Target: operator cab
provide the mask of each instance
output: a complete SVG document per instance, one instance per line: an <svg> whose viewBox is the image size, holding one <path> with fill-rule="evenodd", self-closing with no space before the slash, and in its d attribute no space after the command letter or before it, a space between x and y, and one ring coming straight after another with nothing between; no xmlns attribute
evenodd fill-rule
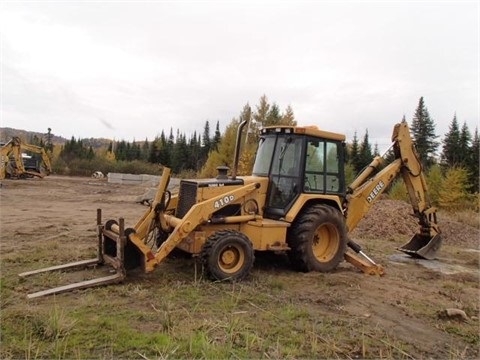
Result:
<svg viewBox="0 0 480 360"><path fill-rule="evenodd" d="M344 167L344 147L345 135L322 131L315 127L294 127L280 126L278 127L269 127L262 129L259 144L253 169L253 176L269 177L269 184L265 212L266 217L277 219L285 216L300 194L319 194L344 196L345 190Z"/></svg>

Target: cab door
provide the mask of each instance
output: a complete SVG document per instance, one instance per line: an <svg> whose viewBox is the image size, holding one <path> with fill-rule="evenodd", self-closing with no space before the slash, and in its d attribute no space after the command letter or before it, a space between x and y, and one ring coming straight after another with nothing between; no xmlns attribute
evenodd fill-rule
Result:
<svg viewBox="0 0 480 360"><path fill-rule="evenodd" d="M268 217L279 218L286 214L298 196L303 190L303 163L304 153L303 149L305 140L304 136L300 136L292 134L283 134L278 136L273 153L272 161L269 176L269 190L267 198L267 204L265 212Z"/></svg>

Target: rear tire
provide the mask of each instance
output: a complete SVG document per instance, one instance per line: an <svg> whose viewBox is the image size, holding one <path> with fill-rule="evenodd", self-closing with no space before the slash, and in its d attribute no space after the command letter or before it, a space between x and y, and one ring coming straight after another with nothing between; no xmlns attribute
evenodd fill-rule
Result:
<svg viewBox="0 0 480 360"><path fill-rule="evenodd" d="M344 258L344 254L346 250L347 238L347 233L343 217L339 210L327 205L317 204L311 206L299 214L293 225L289 230L288 239L288 244L291 249L288 253L291 264L297 270L305 272L313 271L326 272L333 271Z"/></svg>
<svg viewBox="0 0 480 360"><path fill-rule="evenodd" d="M238 281L243 279L248 276L253 266L254 260L254 252L252 243L247 236L239 232L232 230L223 230L215 233L208 238L203 247L201 257L206 275L214 280L221 280Z"/></svg>

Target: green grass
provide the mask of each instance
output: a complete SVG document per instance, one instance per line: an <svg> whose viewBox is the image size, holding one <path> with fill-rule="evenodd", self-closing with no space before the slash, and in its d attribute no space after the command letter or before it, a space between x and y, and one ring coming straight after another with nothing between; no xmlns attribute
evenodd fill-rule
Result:
<svg viewBox="0 0 480 360"><path fill-rule="evenodd" d="M352 298L359 296L364 275L356 273L340 274L299 274L287 269L274 270L256 269L249 280L239 283L211 282L202 278L193 260L169 259L152 274L133 273L124 284L95 288L27 301L24 294L34 285L49 286L68 279L69 273L18 280L15 269L4 272L0 281L2 309L0 359L87 359L91 358L114 359L165 359L180 358L201 359L224 358L277 358L288 359L311 358L357 358L406 359L434 355L422 352L380 326L372 325L367 318L349 313L343 308L347 303L345 296ZM455 324L442 330L472 345L477 341L469 325ZM430 303L410 301L416 316L421 316ZM454 282L447 283L442 291L449 292L456 289ZM426 312L426 320L434 322L433 313ZM450 348L451 353L461 354L462 348Z"/></svg>

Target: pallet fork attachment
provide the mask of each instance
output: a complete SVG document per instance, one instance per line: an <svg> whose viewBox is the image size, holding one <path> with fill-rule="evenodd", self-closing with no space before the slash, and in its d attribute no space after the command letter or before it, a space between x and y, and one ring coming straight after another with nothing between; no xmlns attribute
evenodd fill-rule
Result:
<svg viewBox="0 0 480 360"><path fill-rule="evenodd" d="M92 259L79 261L40 269L21 273L19 276L25 278L34 275L55 271L78 269L92 266L111 265L116 273L102 277L66 285L31 293L26 296L30 299L80 289L122 282L126 276L126 271L124 265L124 252L126 241L124 222L123 218L119 218L118 226L119 230L117 235L102 225L101 213L101 209L97 209L97 224L98 246L98 253L96 258ZM115 256L107 255L104 250L105 244L104 236L108 236L108 238L116 243L116 249Z"/></svg>

